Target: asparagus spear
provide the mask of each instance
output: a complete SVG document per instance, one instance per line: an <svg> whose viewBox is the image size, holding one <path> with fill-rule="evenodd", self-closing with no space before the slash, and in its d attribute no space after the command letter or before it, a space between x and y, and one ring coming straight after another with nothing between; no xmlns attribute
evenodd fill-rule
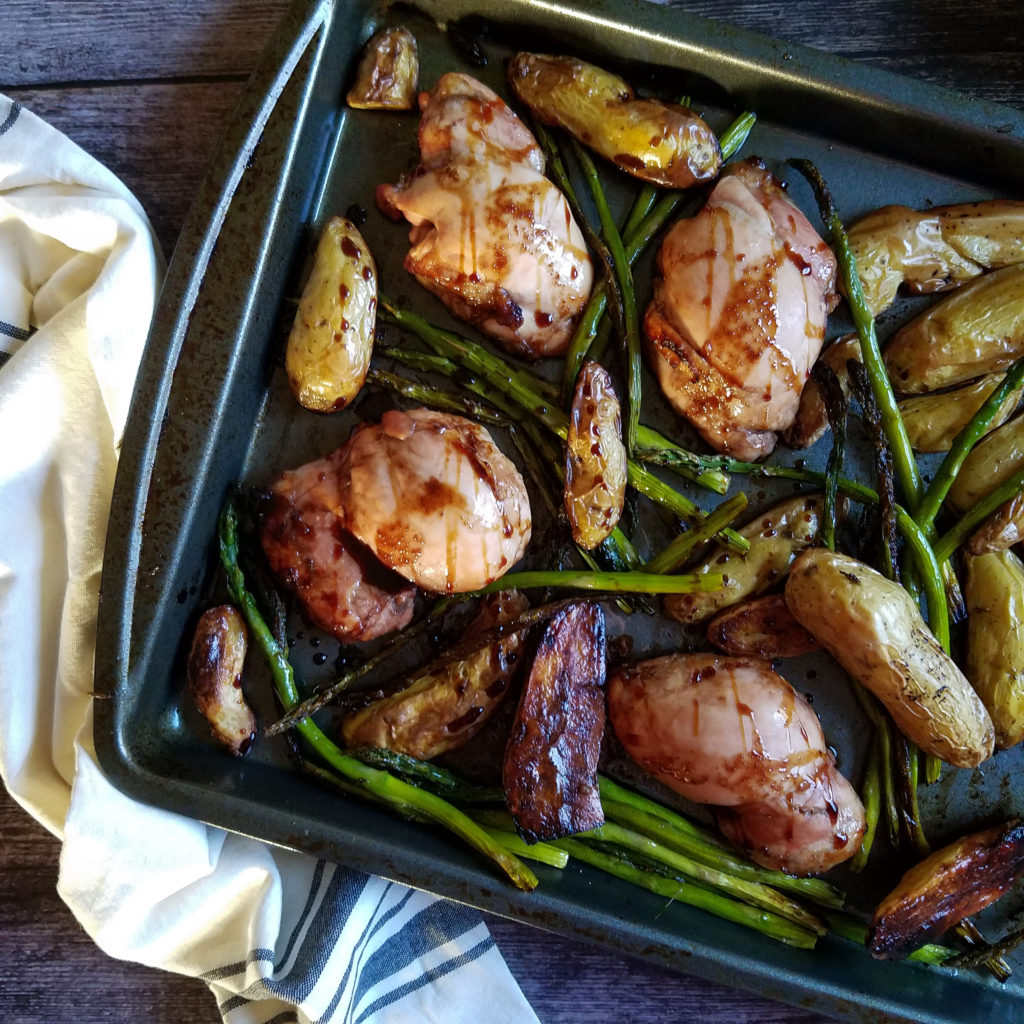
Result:
<svg viewBox="0 0 1024 1024"><path fill-rule="evenodd" d="M666 877L640 868L625 854L597 848L577 839L552 840L553 845L566 851L571 857L646 889L666 899L694 906L726 919L755 930L781 942L801 948L813 948L817 940L816 932L768 911L742 903L693 883Z"/></svg>

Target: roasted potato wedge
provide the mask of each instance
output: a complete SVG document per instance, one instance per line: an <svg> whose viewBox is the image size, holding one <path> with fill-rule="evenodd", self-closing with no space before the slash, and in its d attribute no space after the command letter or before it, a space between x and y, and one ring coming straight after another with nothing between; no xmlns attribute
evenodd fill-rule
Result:
<svg viewBox="0 0 1024 1024"><path fill-rule="evenodd" d="M595 548L605 540L617 524L623 509L627 475L627 455L621 436L621 417L619 401L609 373L592 359L583 364L577 380L570 416L566 446L564 502L575 542L587 550Z"/></svg>
<svg viewBox="0 0 1024 1024"><path fill-rule="evenodd" d="M686 625L704 621L723 609L762 592L779 582L801 550L814 542L818 533L823 502L820 496L801 495L788 499L757 516L737 532L751 542L749 551L743 556L719 545L707 559L690 571L702 574L711 572L724 574L724 585L720 590L703 593L668 595L662 600L665 613Z"/></svg>
<svg viewBox="0 0 1024 1024"><path fill-rule="evenodd" d="M916 451L929 453L949 451L953 441L1003 379L1002 374L989 374L977 380L950 391L917 396L899 401L898 405L912 446ZM986 432L990 432L1004 423L1017 407L1024 390L1024 384L1009 394Z"/></svg>
<svg viewBox="0 0 1024 1024"><path fill-rule="evenodd" d="M287 343L285 365L290 386L300 404L313 411L330 412L341 410L350 403L364 383L371 358L376 318L377 292L376 265L366 243L353 223L343 217L334 217L326 224L317 248L311 273L304 289Z"/></svg>
<svg viewBox="0 0 1024 1024"><path fill-rule="evenodd" d="M958 511L965 512L1024 466L1024 413L1021 413L990 433L975 446L965 460L949 492L947 500Z"/></svg>
<svg viewBox="0 0 1024 1024"><path fill-rule="evenodd" d="M381 29L373 35L364 48L358 67L355 82L347 95L347 104L356 109L409 110L415 108L419 70L417 42L411 32L402 27Z"/></svg>
<svg viewBox="0 0 1024 1024"><path fill-rule="evenodd" d="M877 907L868 934L868 949L878 959L901 959L922 945L934 939L967 917L978 912L1002 896L1024 873L1024 827L1018 819L968 836L937 850L906 872L898 884Z"/></svg>
<svg viewBox="0 0 1024 1024"><path fill-rule="evenodd" d="M561 837L600 826L605 819L598 792L597 767L605 721L605 695L606 640L604 614L598 604L572 604L552 619L540 643L528 679L525 684L504 756L503 775L507 804L522 838L528 843Z"/></svg>
<svg viewBox="0 0 1024 1024"><path fill-rule="evenodd" d="M883 703L902 732L922 749L958 767L975 767L992 755L994 742L993 724L978 695L926 626L916 604L905 589L854 558L820 548L806 550L795 560L785 587L785 600L795 618L838 660L848 673Z"/></svg>
<svg viewBox="0 0 1024 1024"><path fill-rule="evenodd" d="M792 616L782 594L772 594L739 603L720 612L708 623L707 640L719 650L732 655L756 657L772 660L777 658L794 657L821 649L821 644Z"/></svg>
<svg viewBox="0 0 1024 1024"><path fill-rule="evenodd" d="M990 200L915 211L902 205L890 205L869 213L849 228L848 237L856 262L865 298L873 314L878 315L892 304L901 285L916 293L927 293L949 289L980 274L984 271L1024 261L1024 202L1012 200Z"/></svg>
<svg viewBox="0 0 1024 1024"><path fill-rule="evenodd" d="M383 698L345 717L340 726L345 745L382 747L426 761L466 742L482 728L508 695L513 675L518 667L526 631L520 631L481 649L466 658L421 675L399 693ZM467 633L469 637L511 620L526 611L527 602L517 591L506 591L487 599Z"/></svg>
<svg viewBox="0 0 1024 1024"><path fill-rule="evenodd" d="M928 310L895 333L884 348L883 359L894 388L898 394L920 394L961 384L983 375L1004 369L1024 354L1024 267L1023 263L996 270L978 278L932 305Z"/></svg>
<svg viewBox="0 0 1024 1024"><path fill-rule="evenodd" d="M792 424L780 433L783 441L790 448L803 449L811 446L825 433L829 425L826 407L816 380L812 376L806 382L801 392L796 416ZM845 395L849 396L850 391L847 364L851 358L861 362L861 347L857 334L849 334L836 340L822 351L819 360L831 368L836 375Z"/></svg>
<svg viewBox="0 0 1024 1024"><path fill-rule="evenodd" d="M511 60L507 76L514 93L542 123L561 127L629 174L649 183L681 189L713 179L723 166L718 140L705 122L686 107L657 100L639 98L624 80L598 67L570 57L520 53Z"/></svg>
<svg viewBox="0 0 1024 1024"><path fill-rule="evenodd" d="M210 724L213 736L237 756L243 755L252 747L257 728L257 721L242 692L241 677L248 641L247 629L242 615L234 606L226 604L209 609L203 613L197 624L187 662L187 681L190 692L197 708Z"/></svg>
<svg viewBox="0 0 1024 1024"><path fill-rule="evenodd" d="M986 518L971 538L967 546L968 553L976 555L1005 550L1024 540L1024 492L1011 499Z"/></svg>
<svg viewBox="0 0 1024 1024"><path fill-rule="evenodd" d="M1024 738L1024 563L1008 550L968 557L965 591L968 618L967 623L968 643L965 673L990 714L995 730L996 747L1002 749L1012 747Z"/></svg>

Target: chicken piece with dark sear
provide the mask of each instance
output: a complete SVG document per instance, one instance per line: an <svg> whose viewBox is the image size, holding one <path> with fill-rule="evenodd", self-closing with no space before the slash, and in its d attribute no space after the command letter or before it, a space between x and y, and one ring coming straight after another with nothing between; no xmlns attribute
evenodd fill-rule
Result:
<svg viewBox="0 0 1024 1024"><path fill-rule="evenodd" d="M307 619L344 642L366 641L406 626L413 616L415 588L384 565L345 528L341 491L344 475L345 451L343 447L325 457L278 475L259 503L261 545L272 572L295 597Z"/></svg>

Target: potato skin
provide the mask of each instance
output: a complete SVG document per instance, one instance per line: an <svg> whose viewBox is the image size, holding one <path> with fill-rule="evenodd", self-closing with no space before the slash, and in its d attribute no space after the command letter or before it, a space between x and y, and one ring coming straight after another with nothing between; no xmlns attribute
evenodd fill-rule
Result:
<svg viewBox="0 0 1024 1024"><path fill-rule="evenodd" d="M968 557L965 590L968 618L968 646L966 664L966 675L987 709L994 723L996 747L1004 750L1024 740L1024 565L1012 551L1005 550Z"/></svg>
<svg viewBox="0 0 1024 1024"><path fill-rule="evenodd" d="M248 637L245 622L240 612L230 604L212 607L203 613L197 624L187 662L188 687L197 708L210 724L213 736L237 756L243 755L252 747L257 727L255 715L247 704L241 688L241 675L247 648Z"/></svg>
<svg viewBox="0 0 1024 1024"><path fill-rule="evenodd" d="M566 446L564 502L575 542L587 550L595 548L607 538L617 524L623 509L627 476L626 450L621 438L621 417L619 400L608 372L594 360L587 360L582 367L576 385L570 416Z"/></svg>
<svg viewBox="0 0 1024 1024"><path fill-rule="evenodd" d="M685 624L702 622L726 607L763 592L780 580L800 551L815 541L819 530L823 499L815 495L803 495L787 499L757 516L737 532L752 542L749 550L744 556L720 546L703 562L691 570L699 574L722 572L727 579L720 590L703 593L668 595L663 599L663 607L666 614Z"/></svg>
<svg viewBox="0 0 1024 1024"><path fill-rule="evenodd" d="M916 451L929 453L949 451L953 441L1003 379L1003 374L990 374L954 390L902 399L898 404L912 446ZM986 431L986 435L1003 424L1012 414L1024 393L1024 384L1009 394Z"/></svg>
<svg viewBox="0 0 1024 1024"><path fill-rule="evenodd" d="M920 394L964 383L979 376L1006 368L1024 353L1024 263L993 271L976 279L933 305L924 313L896 332L884 348L883 359L894 388L898 394Z"/></svg>
<svg viewBox="0 0 1024 1024"><path fill-rule="evenodd" d="M411 110L415 106L419 69L417 42L411 32L403 27L382 28L371 37L364 48L358 67L355 82L346 97L348 105L357 109L392 110Z"/></svg>
<svg viewBox="0 0 1024 1024"><path fill-rule="evenodd" d="M631 87L622 79L598 67L570 57L519 53L510 62L507 79L516 95L545 124L561 127L628 173L645 182L682 189L715 178L723 164L717 138L705 122L689 109L657 100L637 98Z"/></svg>
<svg viewBox="0 0 1024 1024"><path fill-rule="evenodd" d="M381 747L426 760L458 747L480 731L509 693L513 676L518 666L526 632L522 630L477 651L466 658L421 675L399 693L380 699L346 717L340 726L345 745ZM516 618L526 610L527 602L517 591L506 591L488 599L467 632L468 637Z"/></svg>
<svg viewBox="0 0 1024 1024"><path fill-rule="evenodd" d="M875 316L892 304L901 285L916 294L947 290L988 270L1024 260L1024 202L1012 200L987 200L918 211L899 205L890 205L868 213L849 228L848 239L855 258L865 298Z"/></svg>
<svg viewBox="0 0 1024 1024"><path fill-rule="evenodd" d="M1024 466L1024 413L1020 413L985 437L973 448L963 464L949 492L947 500L958 511L965 512Z"/></svg>
<svg viewBox="0 0 1024 1024"><path fill-rule="evenodd" d="M342 217L333 217L325 226L318 244L311 273L304 289L287 343L285 365L290 386L300 404L311 411L329 412L341 410L350 403L364 383L372 353L377 301L377 269L369 248L354 224Z"/></svg>
<svg viewBox="0 0 1024 1024"><path fill-rule="evenodd" d="M808 549L793 563L785 589L785 600L795 618L831 653L851 676L881 700L902 732L922 749L957 767L975 767L993 754L994 729L987 711L963 674L927 628L915 603L903 588L856 559L823 549Z"/></svg>

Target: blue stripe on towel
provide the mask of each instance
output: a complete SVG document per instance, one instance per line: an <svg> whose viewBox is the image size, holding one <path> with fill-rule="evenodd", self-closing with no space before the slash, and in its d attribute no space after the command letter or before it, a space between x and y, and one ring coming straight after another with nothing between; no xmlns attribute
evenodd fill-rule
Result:
<svg viewBox="0 0 1024 1024"><path fill-rule="evenodd" d="M494 940L489 936L463 953L451 958L412 981L380 997L363 1011L353 1024L361 1024L380 1010L395 1003L428 984L474 961L494 947Z"/></svg>
<svg viewBox="0 0 1024 1024"><path fill-rule="evenodd" d="M12 101L10 110L6 118L0 125L0 135L4 134L13 127L23 109L19 103Z"/></svg>

